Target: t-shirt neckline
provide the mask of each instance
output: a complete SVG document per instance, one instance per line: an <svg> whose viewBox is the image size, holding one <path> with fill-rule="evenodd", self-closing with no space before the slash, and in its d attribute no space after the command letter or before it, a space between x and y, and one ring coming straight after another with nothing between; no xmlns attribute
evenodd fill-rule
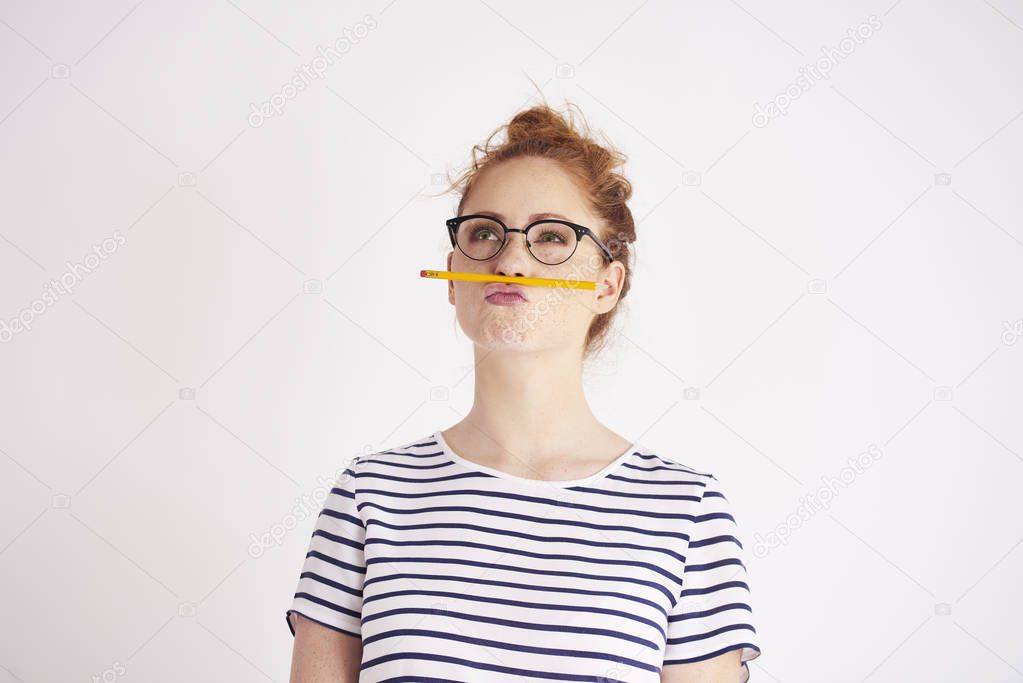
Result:
<svg viewBox="0 0 1023 683"><path fill-rule="evenodd" d="M457 454L446 441L442 434L442 429L434 432L433 437L444 453L457 463L468 469L485 473L504 480L526 485L564 488L592 483L605 477L614 471L640 449L639 444L635 442L630 444L626 450L603 468L595 473L584 478L569 480L551 480L527 478L515 475L471 461Z"/></svg>

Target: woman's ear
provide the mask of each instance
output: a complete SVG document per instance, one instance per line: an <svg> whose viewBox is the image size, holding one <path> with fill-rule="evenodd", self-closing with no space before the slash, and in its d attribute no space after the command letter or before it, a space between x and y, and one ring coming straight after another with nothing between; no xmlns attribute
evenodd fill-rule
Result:
<svg viewBox="0 0 1023 683"><path fill-rule="evenodd" d="M624 278L624 268L619 262L614 261L605 268L601 277L597 283L597 294L596 301L603 306L607 306L607 310L611 310L617 301L618 294L621 290Z"/></svg>
<svg viewBox="0 0 1023 683"><path fill-rule="evenodd" d="M604 271L604 277L600 279L604 290L601 297L607 297L622 288L622 283L625 277L625 270L619 262L613 260Z"/></svg>

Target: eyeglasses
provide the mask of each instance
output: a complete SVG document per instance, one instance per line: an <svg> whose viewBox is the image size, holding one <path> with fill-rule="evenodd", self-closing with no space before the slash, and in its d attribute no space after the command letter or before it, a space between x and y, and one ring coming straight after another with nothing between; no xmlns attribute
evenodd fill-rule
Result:
<svg viewBox="0 0 1023 683"><path fill-rule="evenodd" d="M523 232L527 249L534 258L545 265L559 265L572 257L583 237L588 236L596 243L609 262L615 260L610 250L591 229L565 220L555 219L542 219L534 222L521 229L508 228L503 222L493 216L478 214L469 214L448 219L446 223L453 248L457 248L471 260L486 261L496 256L507 242L509 232Z"/></svg>

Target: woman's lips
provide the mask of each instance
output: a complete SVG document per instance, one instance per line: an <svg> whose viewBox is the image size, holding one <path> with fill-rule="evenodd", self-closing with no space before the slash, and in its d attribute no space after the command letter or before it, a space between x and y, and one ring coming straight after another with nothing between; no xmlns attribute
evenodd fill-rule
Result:
<svg viewBox="0 0 1023 683"><path fill-rule="evenodd" d="M521 295L514 293L498 292L490 295L485 298L488 303L501 306L512 306L526 303L526 301Z"/></svg>
<svg viewBox="0 0 1023 683"><path fill-rule="evenodd" d="M496 305L509 306L527 303L528 299L522 286L516 284L504 283L490 283L484 289L484 294L486 302Z"/></svg>

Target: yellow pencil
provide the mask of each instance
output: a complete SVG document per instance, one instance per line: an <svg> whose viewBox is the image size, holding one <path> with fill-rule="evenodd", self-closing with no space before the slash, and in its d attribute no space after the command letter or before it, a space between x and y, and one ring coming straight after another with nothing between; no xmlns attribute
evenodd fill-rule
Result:
<svg viewBox="0 0 1023 683"><path fill-rule="evenodd" d="M527 286L562 287L581 289L596 289L596 283L592 281L523 277L503 276L475 273L427 270L420 270L420 277L454 280L458 280L482 282L497 282L512 283Z"/></svg>

